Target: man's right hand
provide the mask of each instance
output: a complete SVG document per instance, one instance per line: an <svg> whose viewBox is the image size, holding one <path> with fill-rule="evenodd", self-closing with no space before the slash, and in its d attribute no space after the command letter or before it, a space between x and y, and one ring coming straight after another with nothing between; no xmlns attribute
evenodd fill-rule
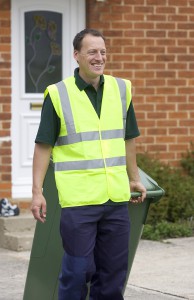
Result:
<svg viewBox="0 0 194 300"><path fill-rule="evenodd" d="M31 210L33 215L36 220L42 222L43 224L46 220L46 201L43 195L41 194L37 196L35 196L33 195L31 206Z"/></svg>
<svg viewBox="0 0 194 300"><path fill-rule="evenodd" d="M42 189L43 183L48 167L49 164L52 147L50 145L40 144L35 144L34 154L33 161L33 178L32 193L32 197L31 210L33 215L35 219L43 223L46 221L46 201L42 193Z"/></svg>

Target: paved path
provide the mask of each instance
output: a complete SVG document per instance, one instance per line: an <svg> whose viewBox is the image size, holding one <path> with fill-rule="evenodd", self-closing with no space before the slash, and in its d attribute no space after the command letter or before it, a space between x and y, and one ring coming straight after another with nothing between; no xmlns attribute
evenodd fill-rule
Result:
<svg viewBox="0 0 194 300"><path fill-rule="evenodd" d="M136 254L127 287L126 295L130 294L130 290L135 292L138 287L139 296L133 296L125 299L150 299L148 300L157 299L155 300L164 299L185 299L194 300L194 237L191 238L170 239L162 243L144 240L141 240ZM152 295L151 291L156 292ZM131 287L135 287L135 289L131 289ZM144 295L141 297L142 292Z"/></svg>
<svg viewBox="0 0 194 300"><path fill-rule="evenodd" d="M162 300L185 299L194 300L194 238L182 238L178 239L171 239L162 243L150 241L141 240L139 244L125 293L125 300ZM0 300L22 300L23 290L24 288L30 252L15 252L0 248ZM40 299L44 300L48 299Z"/></svg>

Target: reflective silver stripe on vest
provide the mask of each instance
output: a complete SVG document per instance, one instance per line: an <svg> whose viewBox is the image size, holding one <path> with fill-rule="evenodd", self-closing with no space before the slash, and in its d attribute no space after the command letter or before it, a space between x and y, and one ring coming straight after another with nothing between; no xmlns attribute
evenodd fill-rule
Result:
<svg viewBox="0 0 194 300"><path fill-rule="evenodd" d="M84 141L98 140L99 138L99 133L98 131L95 131L91 132L85 132L77 133L70 135L66 136L62 136L58 137L57 141L55 145L56 146L60 146L65 145L72 144Z"/></svg>
<svg viewBox="0 0 194 300"><path fill-rule="evenodd" d="M119 86L120 95L122 104L123 117L123 121L124 133L125 131L126 125L127 109L126 91L126 84L124 80L120 78L116 78L118 86Z"/></svg>
<svg viewBox="0 0 194 300"><path fill-rule="evenodd" d="M63 114L66 125L67 132L68 136L70 134L76 133L74 120L73 117L72 111L70 103L68 94L67 89L63 81L61 81L56 84L56 85L58 89L59 94L61 102L62 110L63 110Z"/></svg>
<svg viewBox="0 0 194 300"><path fill-rule="evenodd" d="M105 159L106 163L107 168L108 167L117 166L126 165L126 157L124 156L119 157L107 158Z"/></svg>
<svg viewBox="0 0 194 300"><path fill-rule="evenodd" d="M123 135L123 129L116 129L114 130L107 130L101 131L101 135L102 139L112 139L117 138L121 138L125 137Z"/></svg>
<svg viewBox="0 0 194 300"><path fill-rule="evenodd" d="M105 163L103 159L86 160L80 161L58 162L54 164L55 168L55 171L61 171L80 170L95 169L100 168L104 168L106 162L106 166L109 167L125 165L126 164L126 160L125 156L122 156L120 157L105 158Z"/></svg>
<svg viewBox="0 0 194 300"><path fill-rule="evenodd" d="M85 132L77 133L66 136L62 136L58 137L57 141L55 145L55 146L59 146L72 144L84 141L90 141L99 140L100 138L99 132L97 131L92 131L90 132ZM101 133L101 137L102 139L106 139L123 138L123 129L117 129L115 130L110 130L102 131Z"/></svg>

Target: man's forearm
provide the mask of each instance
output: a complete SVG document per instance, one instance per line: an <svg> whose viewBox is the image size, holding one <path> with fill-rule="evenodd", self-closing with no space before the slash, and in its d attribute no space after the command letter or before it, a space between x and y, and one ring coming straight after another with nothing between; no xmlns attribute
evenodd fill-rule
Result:
<svg viewBox="0 0 194 300"><path fill-rule="evenodd" d="M38 194L42 193L42 187L45 176L48 166L50 159L51 152L52 148L50 145L40 144L36 144L35 147L34 151L33 164L33 182L32 193L34 194Z"/></svg>
<svg viewBox="0 0 194 300"><path fill-rule="evenodd" d="M141 196L131 199L132 202L135 203L143 202L146 196L146 190L142 183L141 182L137 165L136 158L136 149L135 140L133 139L126 141L126 159L127 171L129 179L131 192L136 191L141 193Z"/></svg>
<svg viewBox="0 0 194 300"><path fill-rule="evenodd" d="M128 176L130 181L139 181L140 179L138 170L137 166L136 157L136 150L135 139L125 140L126 150L126 163Z"/></svg>

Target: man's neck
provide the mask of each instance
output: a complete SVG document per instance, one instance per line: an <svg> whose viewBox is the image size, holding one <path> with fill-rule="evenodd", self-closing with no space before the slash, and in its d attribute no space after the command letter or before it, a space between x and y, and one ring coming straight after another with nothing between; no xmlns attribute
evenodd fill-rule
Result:
<svg viewBox="0 0 194 300"><path fill-rule="evenodd" d="M90 84L97 90L99 86L100 80L100 76L99 76L95 78L86 78L83 74L82 76L82 72L81 74L79 70L79 74L82 79L87 83Z"/></svg>

